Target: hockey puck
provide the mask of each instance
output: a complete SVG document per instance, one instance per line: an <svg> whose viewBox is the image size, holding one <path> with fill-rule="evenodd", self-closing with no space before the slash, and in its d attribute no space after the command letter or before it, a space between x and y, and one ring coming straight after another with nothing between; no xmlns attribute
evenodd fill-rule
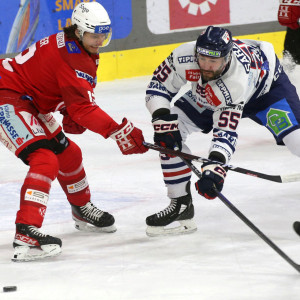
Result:
<svg viewBox="0 0 300 300"><path fill-rule="evenodd" d="M293 226L295 231L299 236L300 234L300 222L299 221L295 221L297 222L294 222Z"/></svg>
<svg viewBox="0 0 300 300"><path fill-rule="evenodd" d="M17 291L17 286L7 286L3 287L3 292L12 292Z"/></svg>

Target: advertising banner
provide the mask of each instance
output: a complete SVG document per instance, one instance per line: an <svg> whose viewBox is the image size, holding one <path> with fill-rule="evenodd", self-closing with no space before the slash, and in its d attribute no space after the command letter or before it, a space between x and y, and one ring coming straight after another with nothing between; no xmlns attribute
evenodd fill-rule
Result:
<svg viewBox="0 0 300 300"><path fill-rule="evenodd" d="M207 26L211 24L212 18L215 25L220 24L225 24L230 23L229 0L192 0L178 0L180 1L169 0L169 10L170 26L170 30L179 29L190 27L196 27Z"/></svg>
<svg viewBox="0 0 300 300"><path fill-rule="evenodd" d="M193 29L206 27L210 25L218 25L222 26L231 25L241 25L277 21L277 13L279 5L279 1L273 0L146 0L147 8L147 24L150 31L155 34L163 34L181 31L187 31Z"/></svg>
<svg viewBox="0 0 300 300"><path fill-rule="evenodd" d="M89 2L94 0L86 0L82 1L78 0L11 0L7 1L1 1L0 20L0 54L11 53L16 53L22 51L35 42L45 37L63 30L63 27L71 25L71 14L75 6L81 2ZM121 39L127 37L130 33L132 29L132 15L131 0L96 0L105 7L111 19L113 32L112 39Z"/></svg>

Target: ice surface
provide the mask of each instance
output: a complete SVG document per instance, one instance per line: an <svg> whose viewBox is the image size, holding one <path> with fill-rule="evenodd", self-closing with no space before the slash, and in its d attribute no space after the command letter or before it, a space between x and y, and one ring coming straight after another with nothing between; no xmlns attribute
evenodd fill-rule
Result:
<svg viewBox="0 0 300 300"><path fill-rule="evenodd" d="M112 234L83 233L76 230L72 221L70 207L57 182L54 182L43 227L43 232L62 238L64 251L59 257L42 262L20 263L11 262L15 215L19 205L19 191L28 168L0 145L0 186L1 194L0 225L0 299L41 300L113 299L120 300L254 300L298 300L300 293L300 275L253 232L219 200L209 201L202 198L192 191L196 213L195 220L199 228L196 233L184 236L157 238L148 238L145 233L145 217L162 209L169 204L162 178L157 152L151 151L143 155L122 156L114 140L106 140L90 131L78 136L70 136L82 148L85 166L92 193L92 201L100 208L111 212L116 218L117 232ZM300 263L300 239L292 230L292 222L300 219L300 183L278 184L229 171L223 194L292 259ZM300 159L292 156L285 147L277 147L269 131L248 120L243 120L240 125L238 148L231 164L270 174L287 174L300 172ZM151 143L153 133L149 115L144 104L145 88L151 76L97 84L96 95L98 105L119 122L125 116L144 132L145 139ZM193 134L187 141L194 154L206 156L210 143L211 135ZM2 286L16 285L19 291L11 293L2 293ZM291 73L291 78L299 88L299 69Z"/></svg>

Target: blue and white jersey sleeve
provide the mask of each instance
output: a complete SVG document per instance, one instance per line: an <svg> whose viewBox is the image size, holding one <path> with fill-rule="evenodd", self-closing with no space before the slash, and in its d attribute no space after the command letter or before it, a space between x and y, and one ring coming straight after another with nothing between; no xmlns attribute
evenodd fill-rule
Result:
<svg viewBox="0 0 300 300"><path fill-rule="evenodd" d="M186 76L188 69L198 69L197 71L199 72L199 68L197 64L195 59L194 52L195 42L188 43L183 44L178 47L162 62L154 72L151 80L147 88L146 93L146 106L151 114L155 111L160 108L165 108L170 109L170 105L172 100L176 95L183 85L184 86L190 78Z"/></svg>

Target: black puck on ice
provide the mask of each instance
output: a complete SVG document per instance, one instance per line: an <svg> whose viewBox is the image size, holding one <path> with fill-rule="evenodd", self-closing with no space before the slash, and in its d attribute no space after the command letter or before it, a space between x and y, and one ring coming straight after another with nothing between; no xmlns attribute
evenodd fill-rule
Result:
<svg viewBox="0 0 300 300"><path fill-rule="evenodd" d="M295 231L299 236L300 234L300 222L299 221L295 221L297 222L294 222L293 226Z"/></svg>
<svg viewBox="0 0 300 300"><path fill-rule="evenodd" d="M3 292L13 292L17 290L17 286L7 286L3 287Z"/></svg>

